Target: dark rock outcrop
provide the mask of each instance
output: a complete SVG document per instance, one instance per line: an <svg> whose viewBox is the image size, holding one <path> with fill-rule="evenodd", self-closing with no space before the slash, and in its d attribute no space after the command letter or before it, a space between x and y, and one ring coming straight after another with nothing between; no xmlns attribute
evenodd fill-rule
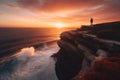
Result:
<svg viewBox="0 0 120 80"><path fill-rule="evenodd" d="M88 26L82 26L82 28L80 29L64 32L60 35L60 39L61 38L58 42L58 45L60 48L59 52L56 55L57 60L56 63L56 73L59 79L60 80L70 80L77 75L81 70L84 57L85 58L91 57L92 54L94 59L94 56L98 56L99 55L95 53L100 49L101 49L107 52L107 57L113 57L120 56L120 31L119 33L120 27L120 22L113 22L111 23L106 23L93 25L92 27ZM78 47L80 45L78 44L85 46L86 48L85 54L84 55L84 50L82 48ZM91 62L89 59L88 62L91 66ZM92 80L94 79L90 79L88 80ZM86 54L87 53L89 54Z"/></svg>
<svg viewBox="0 0 120 80"><path fill-rule="evenodd" d="M120 56L116 56L118 57L112 57L106 58L102 60L95 63L95 64L91 69L82 79L83 80L120 80L120 69L119 71L120 65ZM73 79L71 80L81 80L80 75L78 75Z"/></svg>

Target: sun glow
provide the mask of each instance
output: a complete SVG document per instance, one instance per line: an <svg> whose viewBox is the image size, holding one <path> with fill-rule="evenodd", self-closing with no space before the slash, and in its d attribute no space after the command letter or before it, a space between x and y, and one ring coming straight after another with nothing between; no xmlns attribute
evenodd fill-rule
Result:
<svg viewBox="0 0 120 80"><path fill-rule="evenodd" d="M56 24L56 27L59 28L63 28L64 26L64 24L59 22L59 23Z"/></svg>

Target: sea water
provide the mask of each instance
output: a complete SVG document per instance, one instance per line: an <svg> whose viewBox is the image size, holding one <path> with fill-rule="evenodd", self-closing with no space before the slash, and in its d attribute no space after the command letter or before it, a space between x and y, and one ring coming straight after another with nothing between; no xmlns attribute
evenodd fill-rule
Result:
<svg viewBox="0 0 120 80"><path fill-rule="evenodd" d="M62 29L44 28L7 28L0 28L0 61L1 59L0 66L0 80L58 80L55 73L55 62L51 56L59 50L59 48L56 43L56 39L57 41L59 38L60 33L64 32L62 31L72 30L70 29Z"/></svg>

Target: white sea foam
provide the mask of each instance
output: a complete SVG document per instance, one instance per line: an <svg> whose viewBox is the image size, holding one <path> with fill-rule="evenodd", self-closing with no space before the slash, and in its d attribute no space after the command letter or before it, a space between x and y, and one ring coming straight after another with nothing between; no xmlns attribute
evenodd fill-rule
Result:
<svg viewBox="0 0 120 80"><path fill-rule="evenodd" d="M14 59L11 59L14 61L10 62L9 61L9 65L8 67L12 66L11 67L13 68L9 71L10 70L4 70L3 73L0 73L0 80L57 80L57 78L55 72L55 64L54 60L50 57L53 53L57 52L59 49L56 45L48 46L46 44L45 48L40 49L36 49L36 51L34 47L30 47L21 49L21 50Z"/></svg>

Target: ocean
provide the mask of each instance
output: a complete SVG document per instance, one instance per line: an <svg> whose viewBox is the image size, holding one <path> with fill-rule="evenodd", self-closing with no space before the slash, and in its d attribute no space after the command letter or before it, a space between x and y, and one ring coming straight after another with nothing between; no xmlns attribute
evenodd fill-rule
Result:
<svg viewBox="0 0 120 80"><path fill-rule="evenodd" d="M63 28L59 29L55 28L0 28L0 80L58 80L56 76L55 69L55 62L53 58L51 58L51 55L55 53L59 50L59 48L56 43L56 42L59 38L60 34L65 31L71 30L74 28Z"/></svg>

